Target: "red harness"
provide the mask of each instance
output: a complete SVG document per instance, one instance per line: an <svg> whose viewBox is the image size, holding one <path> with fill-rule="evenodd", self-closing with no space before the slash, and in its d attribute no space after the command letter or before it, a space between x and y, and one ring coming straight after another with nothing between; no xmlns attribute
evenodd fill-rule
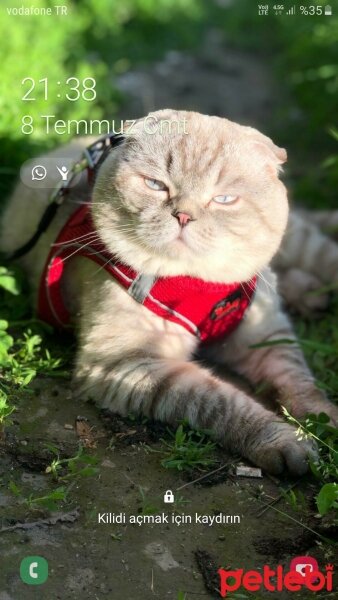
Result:
<svg viewBox="0 0 338 600"><path fill-rule="evenodd" d="M209 282L189 276L173 276L154 278L137 273L130 267L120 262L112 255L101 241L87 241L93 239L98 240L91 216L89 202L76 210L63 227L50 251L40 283L38 303L38 314L41 319L59 328L67 326L70 320L70 315L62 296L60 284L64 269L65 260L73 256L81 256L92 260L106 270L134 299L159 316L179 324L198 337L201 342L209 342L225 337L238 326L251 301L256 285L256 276L250 282L229 284Z"/></svg>

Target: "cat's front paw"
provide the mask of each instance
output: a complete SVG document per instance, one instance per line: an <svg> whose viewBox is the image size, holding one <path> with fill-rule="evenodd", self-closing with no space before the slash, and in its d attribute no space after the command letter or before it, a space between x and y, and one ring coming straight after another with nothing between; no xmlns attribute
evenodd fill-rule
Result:
<svg viewBox="0 0 338 600"><path fill-rule="evenodd" d="M296 429L284 422L275 420L268 422L257 432L253 432L252 441L248 446L246 457L263 469L272 474L278 475L286 470L295 476L300 476L306 473L308 469L308 459L317 460L317 454L316 446L312 440L299 439Z"/></svg>

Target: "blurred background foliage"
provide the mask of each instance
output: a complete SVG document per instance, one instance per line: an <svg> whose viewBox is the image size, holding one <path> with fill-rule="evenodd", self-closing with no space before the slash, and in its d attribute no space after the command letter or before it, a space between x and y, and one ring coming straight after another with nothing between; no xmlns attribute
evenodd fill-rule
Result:
<svg viewBox="0 0 338 600"><path fill-rule="evenodd" d="M184 50L202 58L205 50L204 40L208 31L216 30L226 44L243 51L254 53L269 67L281 91L274 99L274 119L266 123L265 131L277 137L280 144L288 148L290 159L289 175L295 196L310 206L335 206L335 189L338 185L337 138L334 130L338 93L338 9L333 16L274 15L274 2L269 2L269 16L258 16L257 4L249 0L121 0L68 0L69 17L14 16L7 14L6 5L13 6L12 2L2 2L0 25L1 44L0 49L1 72L0 85L1 196L5 196L14 180L20 164L41 150L66 140L67 136L47 135L38 126L32 136L22 136L21 119L25 112L35 117L47 113L63 119L115 118L123 101L123 96L115 84L116 77L139 65L149 64L160 59L170 50ZM58 80L63 82L70 76L81 78L91 76L97 80L97 100L93 103L82 100L72 103L63 98L57 100ZM35 102L23 102L21 80L28 76L37 79L48 76L50 98L47 103L39 94ZM54 7L54 0L35 0L34 7ZM29 8L33 3L24 0L17 4ZM283 4L285 13L292 2ZM310 4L322 5L322 1L314 0Z"/></svg>
<svg viewBox="0 0 338 600"><path fill-rule="evenodd" d="M10 16L4 8L14 4L2 2L0 26L1 43L0 52L1 67L0 92L0 132L2 154L10 159L7 169L15 168L25 156L32 154L31 145L56 143L55 137L44 138L40 130L28 140L20 135L20 122L24 107L21 97L21 80L28 76L38 79L48 76L52 101L48 103L49 112L65 119L97 118L116 114L122 99L114 84L114 76L139 64L161 58L170 49L180 50L185 49L198 53L207 29L217 28L227 42L240 49L254 51L271 67L277 80L282 81L286 89L283 98L276 98L276 123L272 128L267 122L267 129L278 130L278 123L285 144L316 158L334 150L334 144L328 132L333 126L337 102L338 80L338 12L330 17L274 15L271 0L269 16L259 16L256 3L249 0L137 0L68 0L70 17ZM56 101L57 81L63 81L70 76L80 77L91 76L97 78L97 103ZM46 112L46 101L39 99L29 105L29 112L32 116ZM35 0L34 7L46 7L55 5L53 0ZM29 7L32 3L26 0L17 4ZM313 0L311 4L323 5L319 0ZM285 10L291 3L285 3Z"/></svg>

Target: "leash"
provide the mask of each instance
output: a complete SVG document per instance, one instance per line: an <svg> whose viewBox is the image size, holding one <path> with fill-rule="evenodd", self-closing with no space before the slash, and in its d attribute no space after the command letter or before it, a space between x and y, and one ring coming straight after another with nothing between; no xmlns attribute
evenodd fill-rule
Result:
<svg viewBox="0 0 338 600"><path fill-rule="evenodd" d="M5 260L13 260L21 257L29 252L36 244L42 235L47 229L51 223L63 202L71 184L78 175L87 169L88 181L92 184L94 181L96 172L104 161L111 150L122 142L125 137L121 134L110 133L101 137L83 151L81 158L73 164L69 171L70 177L64 182L62 179L50 196L50 201L41 218L34 234L24 245L12 252L4 255Z"/></svg>

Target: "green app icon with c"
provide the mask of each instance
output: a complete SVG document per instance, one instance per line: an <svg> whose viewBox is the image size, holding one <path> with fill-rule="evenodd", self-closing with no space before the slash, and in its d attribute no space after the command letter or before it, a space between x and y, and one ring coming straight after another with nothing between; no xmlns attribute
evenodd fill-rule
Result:
<svg viewBox="0 0 338 600"><path fill-rule="evenodd" d="M48 563L46 559L40 556L29 556L24 558L21 562L20 567L20 576L23 582L29 585L40 585L46 582L48 575Z"/></svg>

